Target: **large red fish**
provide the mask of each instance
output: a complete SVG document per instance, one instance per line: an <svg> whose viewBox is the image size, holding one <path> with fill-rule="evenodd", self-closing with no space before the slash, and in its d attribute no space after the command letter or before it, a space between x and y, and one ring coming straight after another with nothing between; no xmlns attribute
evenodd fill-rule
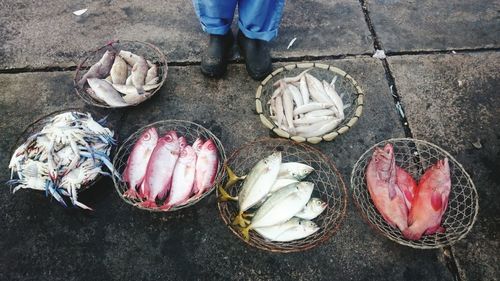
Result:
<svg viewBox="0 0 500 281"><path fill-rule="evenodd" d="M172 186L169 193L168 197L160 208L160 209L164 210L168 210L172 207L185 203L189 198L192 192L192 188L194 183L195 176L196 158L196 154L194 150L191 146L187 145L181 152L180 156L175 167L172 180Z"/></svg>
<svg viewBox="0 0 500 281"><path fill-rule="evenodd" d="M199 196L205 191L212 186L217 172L218 162L218 153L217 148L213 142L213 141L209 139L204 143L199 152L196 164L196 169L195 182L193 188L193 192L195 196Z"/></svg>
<svg viewBox="0 0 500 281"><path fill-rule="evenodd" d="M366 170L366 179L369 192L375 206L389 224L394 227L398 227L403 232L407 227L407 220L408 210L405 203L405 197L403 193L397 185L396 167L395 162L393 148L391 144L387 144L383 149L379 148L375 148L372 158L369 163Z"/></svg>
<svg viewBox="0 0 500 281"><path fill-rule="evenodd" d="M414 198L417 193L417 184L413 177L405 170L396 165L396 184L403 193L404 195L406 205L408 209L409 210L410 210L412 206L412 202Z"/></svg>
<svg viewBox="0 0 500 281"><path fill-rule="evenodd" d="M444 232L445 230L441 225L442 217L447 208L449 195L451 190L451 183L449 163L447 158L439 161L434 165L427 169L419 182L418 192L413 202L410 212L408 220L409 227L402 233L406 238L412 240L419 240L423 234L428 235L438 232Z"/></svg>
<svg viewBox="0 0 500 281"><path fill-rule="evenodd" d="M141 134L138 141L135 143L131 153L127 161L127 165L124 171L124 181L128 183L129 189L123 195L130 198L136 198L139 196L136 190L137 187L140 186L143 181L146 171L149 159L157 143L158 139L158 134L156 128L150 128Z"/></svg>
<svg viewBox="0 0 500 281"><path fill-rule="evenodd" d="M145 178L143 183L144 193L145 198L146 196L146 200L139 205L146 208L152 208L157 207L155 200L156 198L163 199L171 187L172 177L176 163L180 153L180 147L177 135L174 131L169 131L165 136L159 139L157 145L153 151L148 164Z"/></svg>

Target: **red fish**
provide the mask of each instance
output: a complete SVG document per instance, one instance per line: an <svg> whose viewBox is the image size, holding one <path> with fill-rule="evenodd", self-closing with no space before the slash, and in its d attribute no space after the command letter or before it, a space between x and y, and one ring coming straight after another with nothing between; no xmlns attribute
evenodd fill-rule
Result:
<svg viewBox="0 0 500 281"><path fill-rule="evenodd" d="M159 139L157 144L151 155L147 168L146 175L143 182L144 188L144 195L147 200L139 204L141 206L147 208L152 208L157 207L155 202L156 198L163 199L171 187L172 177L180 152L180 147L177 135L174 131L169 131L165 136Z"/></svg>
<svg viewBox="0 0 500 281"><path fill-rule="evenodd" d="M195 182L193 187L193 191L195 194L195 196L199 196L205 191L212 186L216 175L218 164L218 153L217 148L213 142L213 141L209 139L204 143L199 152L196 165L196 169Z"/></svg>
<svg viewBox="0 0 500 281"><path fill-rule="evenodd" d="M405 202L408 209L409 210L410 210L412 206L412 202L414 198L417 193L417 184L413 177L405 170L396 165L396 184L403 193L404 195Z"/></svg>
<svg viewBox="0 0 500 281"><path fill-rule="evenodd" d="M157 143L158 139L158 134L156 128L150 128L141 134L138 141L135 143L127 162L127 165L124 171L124 181L128 183L129 189L123 195L130 198L136 198L139 196L136 190L137 186L140 186L143 181L146 171L149 159Z"/></svg>
<svg viewBox="0 0 500 281"><path fill-rule="evenodd" d="M179 141L180 149L181 153L182 151L187 145L187 141L184 136L180 136L182 137L179 137L178 141Z"/></svg>
<svg viewBox="0 0 500 281"><path fill-rule="evenodd" d="M447 208L449 195L451 190L451 181L449 164L447 158L444 158L426 170L419 182L418 193L414 199L408 220L409 228L402 232L406 238L412 240L419 240L423 234L428 235L438 232L442 233L446 230L441 226L442 217Z"/></svg>
<svg viewBox="0 0 500 281"><path fill-rule="evenodd" d="M201 138L197 138L193 144L192 146L196 153L198 155L201 150L202 147L204 143L202 139Z"/></svg>
<svg viewBox="0 0 500 281"><path fill-rule="evenodd" d="M176 164L172 180L172 186L170 190L169 195L163 205L159 209L167 210L174 206L180 205L188 200L191 193L194 182L195 176L196 158L196 154L193 148L188 145L182 150L179 158Z"/></svg>
<svg viewBox="0 0 500 281"><path fill-rule="evenodd" d="M376 148L366 170L366 179L369 192L375 206L389 224L394 227L398 227L402 231L407 228L407 222L408 210L406 206L403 192L398 188L397 183L396 168L392 144L387 144L383 149L379 148Z"/></svg>

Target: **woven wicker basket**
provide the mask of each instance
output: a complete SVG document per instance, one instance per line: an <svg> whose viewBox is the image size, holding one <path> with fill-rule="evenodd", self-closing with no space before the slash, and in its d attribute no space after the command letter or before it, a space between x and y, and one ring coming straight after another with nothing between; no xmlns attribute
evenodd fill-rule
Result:
<svg viewBox="0 0 500 281"><path fill-rule="evenodd" d="M174 211L191 206L198 202L210 194L221 180L224 174L223 164L226 158L223 146L219 139L207 129L200 125L189 121L179 120L165 120L150 124L139 129L125 140L119 149L113 161L116 173L122 175L127 164L128 158L132 150L134 145L143 132L153 127L157 129L159 136L163 136L167 132L173 130L177 132L178 136L184 136L188 144L192 144L197 138L201 138L205 140L211 139L217 147L218 153L218 162L217 173L212 187L208 189L200 196L183 204L171 208L167 211ZM119 180L115 173L113 177L114 184L117 191L121 198L127 203L141 209L156 212L162 211L156 208L145 208L137 205L145 200L139 199L133 199L123 196L128 189L127 183Z"/></svg>
<svg viewBox="0 0 500 281"><path fill-rule="evenodd" d="M283 139L263 139L245 145L233 153L227 161L227 165L238 175L243 175L249 172L258 161L277 151L281 152L283 162L298 162L312 166L315 170L304 180L311 182L315 185L312 197L318 197L327 204L327 208L314 222L320 227L319 231L308 237L299 240L287 242L278 242L267 240L251 229L250 238L247 242L237 227L231 224L232 220L238 212L238 203L231 201L218 202L219 212L224 222L234 234L246 243L254 247L267 251L285 253L303 251L314 247L329 239L340 227L345 214L347 197L344 183L339 173L331 161L318 150L306 145ZM244 182L240 181L239 183L231 187L227 192L234 196L238 194ZM221 183L225 183L228 179L226 175Z"/></svg>
<svg viewBox="0 0 500 281"><path fill-rule="evenodd" d="M364 95L362 90L356 81L348 74L344 71L333 66L320 63L296 63L278 68L261 82L256 91L256 109L262 123L280 137L291 139L297 142L307 142L315 144L324 141L331 141L338 136L347 132L357 121L361 116L364 104ZM350 104L350 106L344 110L345 118L334 130L322 136L305 138L300 136L295 136L281 129L271 120L269 108L267 104L270 99L275 88L273 84L277 81L285 77L292 77L309 68L313 68L308 72L320 80L331 81L337 75L335 87L338 93L344 93L342 100L346 104Z"/></svg>
<svg viewBox="0 0 500 281"><path fill-rule="evenodd" d="M351 176L351 188L354 199L362 215L371 225L385 236L397 243L415 248L423 249L440 248L454 243L463 238L471 229L476 219L479 207L477 191L470 177L462 166L448 153L437 146L426 141L406 138L384 140L366 151L355 164ZM446 230L444 233L437 233L430 235L424 235L420 240L414 241L405 239L399 229L391 227L383 218L374 205L366 186L365 173L368 164L376 147L382 147L388 143L393 144L396 164L407 171L418 181L428 167L432 166L439 160L447 157L449 161L452 185L447 209L442 218L442 224Z"/></svg>
<svg viewBox="0 0 500 281"><path fill-rule="evenodd" d="M160 77L159 86L153 90L149 96L144 101L151 98L154 94L160 90L166 80L168 68L165 56L159 48L150 43L138 41L120 40L112 41L107 44L92 51L81 61L77 67L73 81L76 94L88 104L99 107L108 108L115 108L91 97L86 91L89 86L87 83L83 88L78 87L77 83L91 66L101 59L104 53L108 50L123 50L131 52L141 56L157 65L158 69L158 77ZM129 106L135 106L141 103L132 104Z"/></svg>

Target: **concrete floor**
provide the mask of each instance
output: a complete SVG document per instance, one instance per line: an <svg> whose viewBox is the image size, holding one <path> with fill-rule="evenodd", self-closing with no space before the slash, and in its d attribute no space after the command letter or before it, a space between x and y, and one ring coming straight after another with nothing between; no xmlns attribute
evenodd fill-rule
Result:
<svg viewBox="0 0 500 281"><path fill-rule="evenodd" d="M464 239L450 247L438 250L417 250L394 243L369 227L349 197L346 219L340 230L327 242L309 251L291 254L273 254L249 247L236 238L219 219L215 196L211 195L193 207L170 214L150 214L125 204L117 195L110 179L104 179L81 195L81 201L96 209L92 213L63 208L40 193L24 190L12 195L6 185L0 195L0 280L127 280L131 279L200 280L496 280L500 274L498 226L500 172L500 98L499 94L500 36L499 4L489 1L458 1L338 0L302 0L287 2L278 38L271 44L276 67L292 62L313 61L331 64L343 69L356 79L366 93L365 111L356 126L333 142L314 145L333 160L348 185L353 164L367 148L384 139L408 136L430 141L450 152L471 175L479 194L480 212L474 227ZM56 110L74 107L100 115L110 114L111 124L122 140L142 126L158 120L175 118L194 121L212 130L221 140L228 154L249 141L270 135L254 112L254 93L259 83L250 79L237 53L226 76L219 80L206 79L199 71L200 56L207 44L191 5L183 1L71 1L52 0L48 3L0 2L0 131L0 167L4 172L0 179L4 183L9 175L7 166L11 148L25 127L38 117ZM170 65L167 83L152 99L137 107L123 110L103 110L86 105L75 94L72 87L73 69L85 52L113 38L143 40L157 45L166 53ZM375 47L384 49L389 56L384 60L372 58ZM394 101L400 101L406 118L402 120ZM82 8L90 9L82 17L74 16L72 12ZM288 42L295 36L298 41L287 51ZM471 144L479 140L482 146L478 149Z"/></svg>

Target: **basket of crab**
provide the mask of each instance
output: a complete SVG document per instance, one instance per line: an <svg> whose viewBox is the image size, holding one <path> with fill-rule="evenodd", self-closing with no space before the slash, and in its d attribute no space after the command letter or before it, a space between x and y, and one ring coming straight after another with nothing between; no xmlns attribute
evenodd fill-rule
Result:
<svg viewBox="0 0 500 281"><path fill-rule="evenodd" d="M112 148L116 144L113 131L106 127L106 119L95 120L90 113L84 113L71 110L56 112L39 119L26 128L24 132L15 144L9 166L11 170L11 178L8 183L13 187L13 194L21 189L29 189L45 191L46 195L52 197L64 206L71 204L80 208L92 210L91 208L78 201L78 193L86 189L96 182L100 175L110 175L105 169L112 173L113 167L109 158Z"/></svg>
<svg viewBox="0 0 500 281"><path fill-rule="evenodd" d="M162 211L173 211L188 207L198 202L212 192L224 173L223 164L225 160L224 148L219 140L212 132L200 125L189 121L181 120L165 120L150 124L141 128L124 141L114 159L113 163L116 168L114 180L115 187L121 198L127 203L140 209L157 212Z"/></svg>

